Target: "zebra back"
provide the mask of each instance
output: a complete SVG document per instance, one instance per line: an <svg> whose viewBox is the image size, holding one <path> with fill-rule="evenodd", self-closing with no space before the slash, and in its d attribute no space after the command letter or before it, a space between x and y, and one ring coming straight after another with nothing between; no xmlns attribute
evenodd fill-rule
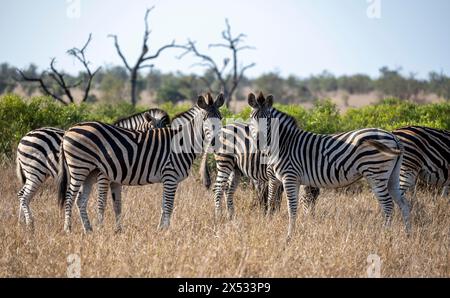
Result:
<svg viewBox="0 0 450 298"><path fill-rule="evenodd" d="M45 127L29 131L20 141L17 150L16 164L17 168L17 175L19 179L23 184L26 176L31 176L33 180L36 180L42 182L49 176L55 177L58 171L59 153L60 145L65 131L57 128Z"/></svg>
<svg viewBox="0 0 450 298"><path fill-rule="evenodd" d="M421 179L431 184L441 186L450 184L450 132L443 130L419 126L410 126L394 130L393 134L399 138L404 147L404 153L401 174L401 178L402 184L406 184L409 188L414 184L418 174Z"/></svg>

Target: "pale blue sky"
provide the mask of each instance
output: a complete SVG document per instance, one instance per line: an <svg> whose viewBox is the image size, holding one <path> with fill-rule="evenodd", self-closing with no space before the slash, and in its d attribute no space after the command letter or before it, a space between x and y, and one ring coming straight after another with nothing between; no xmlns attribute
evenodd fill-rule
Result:
<svg viewBox="0 0 450 298"><path fill-rule="evenodd" d="M43 68L47 67L51 57L56 56L59 66L70 72L78 70L78 65L64 54L66 50L75 45L81 45L92 31L93 39L87 55L95 65L121 64L110 39L106 37L110 33L117 34L123 49L130 61L134 62L140 49L143 30L143 16L145 8L156 5L150 16L151 35L149 47L153 50L174 39L181 44L189 38L198 41L198 47L206 52L208 43L220 41L220 35L224 27L224 19L228 16L234 32L245 32L248 36L248 43L258 48L241 56L247 62L254 62L258 65L247 73L252 76L271 71L278 71L283 75L293 74L303 77L326 69L336 74L366 73L377 77L379 68L384 65L391 67L402 66L406 72L415 72L421 77L426 77L429 71L436 70L450 74L450 0L444 0L299 0L230 0L226 1L209 0L151 0L81 0L80 18L71 18L67 11L73 0L0 0L0 61L23 67L32 62ZM177 50L168 50L153 64L163 71L201 72L202 68L189 68L194 61L190 59L176 60ZM367 17L367 9L370 1L381 1L381 18L375 19Z"/></svg>

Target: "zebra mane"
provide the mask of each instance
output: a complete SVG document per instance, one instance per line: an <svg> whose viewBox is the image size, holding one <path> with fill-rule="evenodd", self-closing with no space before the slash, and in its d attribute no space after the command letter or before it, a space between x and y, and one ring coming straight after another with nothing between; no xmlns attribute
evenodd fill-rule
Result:
<svg viewBox="0 0 450 298"><path fill-rule="evenodd" d="M175 129L179 128L185 124L185 122L189 122L190 121L196 117L198 111L200 111L200 108L196 105L193 106L193 107L183 112L176 114L171 123L171 127ZM178 121L178 125L177 123Z"/></svg>
<svg viewBox="0 0 450 298"><path fill-rule="evenodd" d="M272 111L271 114L273 118L279 118L281 123L282 121L285 125L294 126L300 129L301 129L298 125L297 120L292 116L277 109L272 107Z"/></svg>
<svg viewBox="0 0 450 298"><path fill-rule="evenodd" d="M185 111L177 113L172 120L173 121L174 121L179 118L185 117L186 118L191 118L192 116L191 114L196 110L198 109L196 104L195 106Z"/></svg>
<svg viewBox="0 0 450 298"><path fill-rule="evenodd" d="M168 114L164 110L157 108L151 108L151 109L141 112L130 115L119 119L114 122L113 125L117 125L123 121L138 117L144 117L142 116L146 113L148 113L155 118L160 119L160 120L166 117L167 117L168 121L169 122L165 124L168 125L170 124L170 118Z"/></svg>

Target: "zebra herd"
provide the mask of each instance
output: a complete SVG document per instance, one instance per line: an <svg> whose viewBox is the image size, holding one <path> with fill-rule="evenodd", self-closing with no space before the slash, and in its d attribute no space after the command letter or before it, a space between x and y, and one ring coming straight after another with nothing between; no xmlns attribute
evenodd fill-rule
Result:
<svg viewBox="0 0 450 298"><path fill-rule="evenodd" d="M214 99L208 94L198 98L197 102L191 109L176 116L171 122L167 113L159 109L153 109L121 119L112 125L95 121L79 123L65 131L54 128L42 128L31 131L20 141L17 151L17 174L23 186L18 194L20 202L19 217L23 216L28 227L34 228L32 213L29 206L32 197L47 177L58 178L58 199L60 207L64 209L64 231L71 231L72 205L76 202L85 232L92 230L86 209L90 192L94 183L98 183L97 215L99 224L103 222L107 193L111 190L117 230L121 230L121 185L137 186L155 183L163 184L162 210L159 228L169 227L177 185L187 178L195 158L203 154L200 170L205 186L209 186L210 182L207 154L212 151L216 160L217 174L213 189L216 218L221 217L222 197L225 196L228 218L232 219L234 215L233 196L242 175L249 177L255 184L267 189L267 207L272 211L281 203L281 192L286 194L289 217L288 240L294 232L299 200L305 212L312 212L321 188L336 188L349 185L362 178L367 180L384 213L385 224L389 225L392 218L394 203L400 208L406 231L410 231L410 203L405 199L406 191L415 186L418 178L436 186L450 186L450 132L423 127L404 127L391 132L375 128L368 128L331 135L320 135L302 130L297 124L294 118L274 108L272 96L248 94L248 103L252 109L250 123L235 122L222 127L220 108L225 101L222 93ZM299 198L299 186L304 186L305 194Z"/></svg>

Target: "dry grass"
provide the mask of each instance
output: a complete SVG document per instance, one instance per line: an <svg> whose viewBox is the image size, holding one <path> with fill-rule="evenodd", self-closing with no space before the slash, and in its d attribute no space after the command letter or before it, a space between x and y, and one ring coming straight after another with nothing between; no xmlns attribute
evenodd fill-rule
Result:
<svg viewBox="0 0 450 298"><path fill-rule="evenodd" d="M123 233L114 234L112 205L109 201L103 230L96 229L89 235L83 234L78 216L74 218L74 230L69 236L62 232L62 215L56 205L55 187L49 181L36 196L32 204L36 221L36 230L33 236L25 232L23 224L18 224L18 201L15 195L19 186L12 166L0 169L0 240L0 276L65 276L67 268L67 255L76 253L81 257L81 276L212 277L313 277L319 276L336 277L364 277L367 273L367 258L369 254L378 254L382 259L381 275L387 277L450 277L449 233L450 223L450 204L448 198L433 199L431 195L419 193L420 201L415 207L413 214L413 234L407 239L398 211L391 228L387 230L382 227L382 219L377 202L368 191L351 196L329 191L323 194L317 208L316 218L299 215L297 232L290 245L285 245L287 214L286 206L271 219L265 218L259 211L251 209L251 197L248 190L240 188L236 195L236 206L237 218L230 222L225 221L218 225L214 225L212 196L192 177L182 183L177 194L172 225L168 231L162 232L155 230L159 219L162 190L161 185L124 188ZM95 225L94 197L90 197L90 217Z"/></svg>

